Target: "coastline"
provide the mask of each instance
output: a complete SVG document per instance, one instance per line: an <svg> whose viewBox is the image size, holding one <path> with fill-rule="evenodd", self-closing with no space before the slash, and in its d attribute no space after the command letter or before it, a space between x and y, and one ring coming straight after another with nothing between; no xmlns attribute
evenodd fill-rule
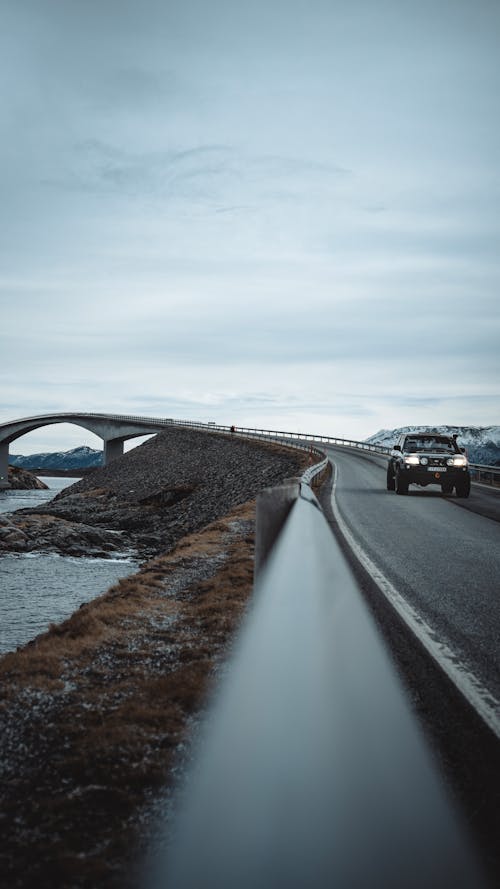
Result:
<svg viewBox="0 0 500 889"><path fill-rule="evenodd" d="M137 447L134 468L125 462L100 470L100 493L105 480L119 510L130 517L130 508L149 522L147 558L136 573L125 578L101 596L82 606L70 618L16 651L0 657L0 733L2 752L2 793L0 866L9 886L32 889L49 886L53 889L137 889L155 832L158 806L174 792L192 730L214 687L217 672L226 659L252 594L253 578L255 494L261 489L297 472L308 456L283 447L242 444L247 462L234 474L227 474L227 445L210 436L212 464L209 468L199 454L186 469L186 455L179 450L173 466L171 442ZM76 504L101 518L94 505L101 495L87 478L69 491L47 505L44 518L60 524L58 510ZM173 501L157 496L171 491L174 474L177 488L192 488L186 496ZM135 473L143 485L135 502L130 503L130 479ZM206 455L207 439L200 441ZM55 504L56 516L47 514ZM29 520L32 511L22 511Z"/></svg>
<svg viewBox="0 0 500 889"><path fill-rule="evenodd" d="M304 453L282 445L178 428L157 435L105 467L93 471L62 491L46 505L21 510L0 521L0 552L55 552L63 555L104 557L123 551L135 551L140 559L149 559L162 552L167 552L185 535L224 515L237 505L255 497L261 488L280 483L283 478L294 475L307 459Z"/></svg>

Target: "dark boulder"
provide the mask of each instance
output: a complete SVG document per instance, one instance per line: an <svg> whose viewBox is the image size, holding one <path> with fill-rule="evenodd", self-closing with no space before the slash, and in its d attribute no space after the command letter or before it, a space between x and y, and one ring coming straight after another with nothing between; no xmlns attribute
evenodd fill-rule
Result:
<svg viewBox="0 0 500 889"><path fill-rule="evenodd" d="M11 489L25 490L36 489L41 490L48 489L48 486L32 473L25 469L15 466L9 465L8 472L8 479Z"/></svg>

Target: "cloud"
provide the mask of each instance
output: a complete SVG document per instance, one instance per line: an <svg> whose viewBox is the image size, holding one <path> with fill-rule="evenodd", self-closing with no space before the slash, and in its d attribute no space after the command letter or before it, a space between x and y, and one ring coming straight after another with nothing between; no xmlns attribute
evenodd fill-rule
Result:
<svg viewBox="0 0 500 889"><path fill-rule="evenodd" d="M498 188L496 170L500 131L495 111L500 84L496 42L500 13L493 4L481 3L481 14L464 2L406 7L384 0L375 6L312 1L241 4L118 0L61 4L53 0L6 1L0 43L4 73L4 134L0 141L1 311L0 345L4 364L3 413L16 414L83 406L137 413L210 412L278 426L307 423L349 435L444 414L479 417L489 424L498 408Z"/></svg>
<svg viewBox="0 0 500 889"><path fill-rule="evenodd" d="M270 203L285 201L310 201L321 192L334 188L337 181L350 175L350 171L332 163L319 163L311 159L285 156L249 155L234 146L226 145L202 145L181 150L140 152L128 150L96 139L90 139L74 145L67 168L58 166L53 175L43 179L42 184L49 189L55 188L63 192L80 191L99 196L111 196L121 200L132 198L146 204L188 201L186 210L192 202L204 204L217 212L258 211Z"/></svg>

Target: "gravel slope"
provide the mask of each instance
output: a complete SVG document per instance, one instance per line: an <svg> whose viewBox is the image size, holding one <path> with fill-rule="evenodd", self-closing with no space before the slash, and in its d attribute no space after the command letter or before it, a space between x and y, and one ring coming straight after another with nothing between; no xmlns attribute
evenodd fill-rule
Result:
<svg viewBox="0 0 500 889"><path fill-rule="evenodd" d="M0 536L0 550L22 552L37 550L53 551L74 556L100 556L133 548L145 559L166 551L183 536L226 514L236 506L254 498L262 488L278 484L286 477L297 475L307 459L305 454L284 446L180 428L173 428L159 434L106 467L95 470L79 482L64 490L43 508L23 510L8 518Z"/></svg>

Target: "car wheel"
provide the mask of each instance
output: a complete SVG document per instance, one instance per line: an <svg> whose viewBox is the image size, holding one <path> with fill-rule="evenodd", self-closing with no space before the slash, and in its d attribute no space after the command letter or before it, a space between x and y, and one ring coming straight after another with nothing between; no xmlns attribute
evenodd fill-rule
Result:
<svg viewBox="0 0 500 889"><path fill-rule="evenodd" d="M456 496L459 498L468 498L470 493L471 482L470 481L470 477L468 477L457 484L455 489L456 491Z"/></svg>
<svg viewBox="0 0 500 889"><path fill-rule="evenodd" d="M394 471L391 463L389 463L387 469L387 491L395 491L395 482Z"/></svg>
<svg viewBox="0 0 500 889"><path fill-rule="evenodd" d="M408 482L401 479L401 473L398 471L396 471L395 480L395 490L398 495L406 495L408 492Z"/></svg>
<svg viewBox="0 0 500 889"><path fill-rule="evenodd" d="M453 486L450 482L446 482L441 484L441 488L443 495L449 495L453 492Z"/></svg>

